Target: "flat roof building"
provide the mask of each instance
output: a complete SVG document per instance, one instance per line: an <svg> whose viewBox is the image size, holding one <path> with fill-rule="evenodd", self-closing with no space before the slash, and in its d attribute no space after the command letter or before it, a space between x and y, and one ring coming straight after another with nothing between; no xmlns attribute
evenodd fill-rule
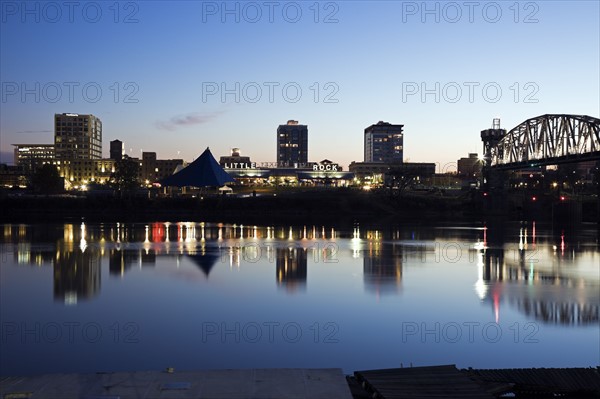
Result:
<svg viewBox="0 0 600 399"><path fill-rule="evenodd" d="M436 163L419 163L415 162L405 163L387 163L373 162L369 163L365 162L352 162L349 166L349 171L353 173L358 180L367 183L378 184L382 184L388 180L392 175L405 173L408 176L418 178L420 180L432 177L435 173Z"/></svg>
<svg viewBox="0 0 600 399"><path fill-rule="evenodd" d="M117 160L122 160L125 153L124 143L117 139L116 140L110 141L110 159Z"/></svg>
<svg viewBox="0 0 600 399"><path fill-rule="evenodd" d="M364 163L403 163L403 125L391 124L387 122L379 121L378 123L367 127L364 131Z"/></svg>
<svg viewBox="0 0 600 399"><path fill-rule="evenodd" d="M140 162L140 173L139 178L141 183L150 184L159 181L174 174L178 166L183 165L184 163L183 159L157 159L157 155L156 152L143 152L141 161Z"/></svg>
<svg viewBox="0 0 600 399"><path fill-rule="evenodd" d="M45 163L54 163L55 157L55 149L54 144L13 144L14 148L14 161L15 165L21 168L27 174L34 172L37 168Z"/></svg>
<svg viewBox="0 0 600 399"><path fill-rule="evenodd" d="M100 119L91 114L87 115L70 113L64 113L62 114L55 114L55 126L54 130L55 150L55 156L57 160L70 159L68 160L81 159L102 159L102 123Z"/></svg>
<svg viewBox="0 0 600 399"><path fill-rule="evenodd" d="M460 158L457 162L457 172L459 176L464 177L469 177L471 178L480 176L482 171L483 161L479 159L478 154L476 153L469 153L468 157L464 157Z"/></svg>
<svg viewBox="0 0 600 399"><path fill-rule="evenodd" d="M300 125L296 120L289 120L286 125L279 125L277 132L277 162L279 167L298 167L308 165L308 130L307 125Z"/></svg>
<svg viewBox="0 0 600 399"><path fill-rule="evenodd" d="M219 161L219 165L225 168L239 168L248 167L251 165L250 156L242 156L239 148L231 148L231 156L221 156Z"/></svg>
<svg viewBox="0 0 600 399"><path fill-rule="evenodd" d="M77 187L91 183L105 184L109 181L111 176L115 171L117 161L110 159L76 159L72 160L62 160L58 167L60 176L64 178L68 189Z"/></svg>

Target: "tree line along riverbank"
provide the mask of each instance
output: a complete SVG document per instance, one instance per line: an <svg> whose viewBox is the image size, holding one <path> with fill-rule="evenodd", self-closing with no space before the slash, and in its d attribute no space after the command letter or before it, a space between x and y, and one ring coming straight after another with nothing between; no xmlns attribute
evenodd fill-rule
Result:
<svg viewBox="0 0 600 399"><path fill-rule="evenodd" d="M85 219L89 221L108 222L114 221L141 222L157 220L170 221L195 220L236 223L326 223L387 222L391 220L430 221L473 221L484 220L493 215L505 217L510 220L563 218L591 222L598 221L598 198L582 198L559 202L555 199L541 196L534 201L528 197L506 194L485 197L471 193L460 193L456 195L445 195L426 193L406 193L401 196L395 196L385 192L367 192L345 189L330 190L316 190L242 197L217 195L189 198L152 198L136 196L95 195L81 196L12 195L8 193L0 194L0 222L11 223L55 222Z"/></svg>

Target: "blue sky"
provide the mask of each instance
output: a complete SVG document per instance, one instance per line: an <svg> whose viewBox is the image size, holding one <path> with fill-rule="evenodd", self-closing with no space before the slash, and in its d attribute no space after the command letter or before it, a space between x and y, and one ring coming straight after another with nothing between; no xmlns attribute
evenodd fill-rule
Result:
<svg viewBox="0 0 600 399"><path fill-rule="evenodd" d="M190 161L209 146L216 157L228 154L231 147L238 147L255 162L275 161L276 127L293 118L309 126L309 161L319 161L326 158L344 165L363 160L363 129L381 120L405 125L405 159L416 162L437 162L443 168L470 152L482 153L479 132L491 126L492 118L499 117L507 130L527 119L544 113L567 113L600 116L600 10L598 1L470 2L337 1L257 2L144 1L133 2L75 2L71 10L68 2L1 1L0 69L2 92L0 115L0 161L12 163L12 143L52 143L53 113L92 113L103 120L104 155L108 155L108 141L121 138L130 154L138 157L141 151L157 151L159 159L180 157Z"/></svg>

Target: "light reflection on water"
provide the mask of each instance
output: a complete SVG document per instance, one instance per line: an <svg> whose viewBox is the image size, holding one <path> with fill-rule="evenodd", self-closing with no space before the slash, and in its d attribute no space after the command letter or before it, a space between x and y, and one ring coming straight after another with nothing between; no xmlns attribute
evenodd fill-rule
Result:
<svg viewBox="0 0 600 399"><path fill-rule="evenodd" d="M463 367L557 367L598 365L599 349L600 280L598 234L595 229L561 230L529 223L480 226L389 226L378 228L357 225L349 231L325 226L254 226L182 222L178 223L122 224L4 225L1 240L1 292L2 338L1 375L62 371L139 370L174 366L185 369L263 367L342 367L347 373L359 369L454 363Z"/></svg>

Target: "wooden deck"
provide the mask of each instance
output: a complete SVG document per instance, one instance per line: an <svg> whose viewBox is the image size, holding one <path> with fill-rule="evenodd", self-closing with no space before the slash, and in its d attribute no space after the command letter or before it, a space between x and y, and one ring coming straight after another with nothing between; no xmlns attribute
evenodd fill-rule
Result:
<svg viewBox="0 0 600 399"><path fill-rule="evenodd" d="M362 384L363 388L372 393L374 398L396 399L403 398L418 399L445 398L450 399L454 398L471 399L490 399L495 397L487 392L483 386L452 365L439 366L359 371L354 373L358 382Z"/></svg>
<svg viewBox="0 0 600 399"><path fill-rule="evenodd" d="M496 384L500 383L512 385L512 391L517 393L521 396L532 395L549 395L553 394L562 395L591 395L600 398L600 368L528 368L526 369L473 369L465 370L470 376L481 381L486 384Z"/></svg>
<svg viewBox="0 0 600 399"><path fill-rule="evenodd" d="M407 398L413 399L430 398L498 398L504 394L511 393L523 398L554 397L552 396L587 398L600 398L600 368L496 369L478 370L474 369L460 370L453 365L360 371L354 373L356 380L372 398L392 399Z"/></svg>
<svg viewBox="0 0 600 399"><path fill-rule="evenodd" d="M239 369L231 370L177 371L173 373L152 371L144 372L126 372L83 374L52 374L29 377L1 377L0 382L0 398L5 399L133 399L202 399L206 398L249 399L305 399L312 398L335 399L353 399L350 390L341 369Z"/></svg>

